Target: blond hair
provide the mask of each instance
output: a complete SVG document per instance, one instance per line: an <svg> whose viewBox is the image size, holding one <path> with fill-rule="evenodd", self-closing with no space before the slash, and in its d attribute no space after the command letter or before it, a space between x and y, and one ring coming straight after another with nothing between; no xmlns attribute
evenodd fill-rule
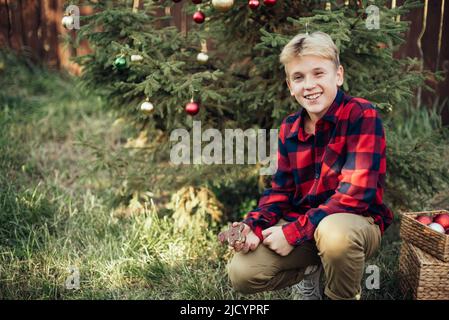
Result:
<svg viewBox="0 0 449 320"><path fill-rule="evenodd" d="M312 55L331 60L335 65L337 69L340 64L339 55L339 51L332 39L329 35L323 32L317 31L310 34L298 34L288 42L286 46L283 49L280 55L280 61L285 67L290 61L296 57L301 57L307 55Z"/></svg>

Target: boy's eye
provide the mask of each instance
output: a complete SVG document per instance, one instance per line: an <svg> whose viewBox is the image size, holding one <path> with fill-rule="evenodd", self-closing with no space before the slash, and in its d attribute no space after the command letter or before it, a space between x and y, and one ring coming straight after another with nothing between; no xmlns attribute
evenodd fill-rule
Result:
<svg viewBox="0 0 449 320"><path fill-rule="evenodd" d="M301 79L302 79L302 76L296 76L295 75L294 80Z"/></svg>
<svg viewBox="0 0 449 320"><path fill-rule="evenodd" d="M323 72L319 72L315 73L315 75L319 76L323 74Z"/></svg>

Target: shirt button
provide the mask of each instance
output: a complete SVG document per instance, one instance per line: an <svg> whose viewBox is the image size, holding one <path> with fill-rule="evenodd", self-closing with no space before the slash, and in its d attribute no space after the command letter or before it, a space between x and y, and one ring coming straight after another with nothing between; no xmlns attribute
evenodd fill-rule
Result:
<svg viewBox="0 0 449 320"><path fill-rule="evenodd" d="M319 179L320 175L321 174L317 173L315 175L315 179Z"/></svg>

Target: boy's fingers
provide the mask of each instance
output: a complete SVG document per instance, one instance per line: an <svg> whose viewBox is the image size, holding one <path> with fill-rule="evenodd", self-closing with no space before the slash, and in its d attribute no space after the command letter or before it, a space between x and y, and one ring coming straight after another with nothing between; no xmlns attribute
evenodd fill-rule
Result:
<svg viewBox="0 0 449 320"><path fill-rule="evenodd" d="M236 241L234 244L234 247L237 252L241 250L242 249L242 245L240 241Z"/></svg>
<svg viewBox="0 0 449 320"><path fill-rule="evenodd" d="M272 230L270 229L266 229L262 231L262 235L264 239L268 237L272 232Z"/></svg>
<svg viewBox="0 0 449 320"><path fill-rule="evenodd" d="M271 241L267 238L265 238L263 242L263 244L269 247L269 246L271 243Z"/></svg>

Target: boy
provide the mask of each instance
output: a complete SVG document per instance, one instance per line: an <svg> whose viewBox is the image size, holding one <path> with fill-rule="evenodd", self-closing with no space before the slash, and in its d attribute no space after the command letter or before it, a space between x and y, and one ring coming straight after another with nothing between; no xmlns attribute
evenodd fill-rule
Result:
<svg viewBox="0 0 449 320"><path fill-rule="evenodd" d="M324 272L326 280L324 294L331 299L360 299L362 277L365 269L364 262L378 250L383 232L392 223L393 213L382 202L386 168L386 149L385 136L381 120L375 108L366 99L349 97L339 88L343 83L344 70L339 61L339 52L329 35L321 32L309 34L298 34L284 47L279 60L285 67L286 81L291 94L303 108L284 119L279 130L278 167L272 179L272 187L264 192L256 209L248 214L243 221L245 240L235 243L233 247L236 252L228 266L228 272L232 287L243 293L253 293L268 290L275 290L294 285L300 299L323 299L320 277Z"/></svg>

